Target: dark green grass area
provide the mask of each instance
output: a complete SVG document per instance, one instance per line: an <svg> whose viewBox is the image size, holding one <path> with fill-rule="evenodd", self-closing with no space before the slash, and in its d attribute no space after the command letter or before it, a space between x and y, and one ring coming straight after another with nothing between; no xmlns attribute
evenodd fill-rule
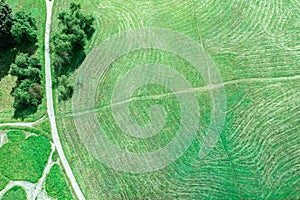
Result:
<svg viewBox="0 0 300 200"><path fill-rule="evenodd" d="M0 148L0 173L4 176L10 180L21 180L28 181L34 183L38 181L41 176L48 159L48 157L51 151L50 141L46 138L41 136L31 136L26 139L20 142L9 142L4 145Z"/></svg>
<svg viewBox="0 0 300 200"><path fill-rule="evenodd" d="M47 176L46 180L46 184L45 186L48 196L49 196L56 199L63 200L71 200L73 199L70 191L68 186L65 181L65 180L60 168L57 164L55 164L50 171L50 172Z"/></svg>
<svg viewBox="0 0 300 200"><path fill-rule="evenodd" d="M25 190L21 187L17 186L15 186L13 187L5 193L3 197L2 196L2 200L26 200L27 198Z"/></svg>
<svg viewBox="0 0 300 200"><path fill-rule="evenodd" d="M7 132L7 136L10 142L19 142L24 140L25 139L25 135L23 131L17 130L10 130Z"/></svg>

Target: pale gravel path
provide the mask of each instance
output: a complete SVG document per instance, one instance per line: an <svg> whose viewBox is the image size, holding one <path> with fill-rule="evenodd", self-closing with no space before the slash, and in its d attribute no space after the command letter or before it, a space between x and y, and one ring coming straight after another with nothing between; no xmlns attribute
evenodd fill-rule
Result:
<svg viewBox="0 0 300 200"><path fill-rule="evenodd" d="M50 1L49 0L45 0L47 9L46 29L45 32L45 70L46 88L47 110L51 125L52 134L52 138L60 158L60 160L67 176L78 199L81 200L85 200L85 198L75 178L68 162L65 155L60 141L56 124L54 108L53 102L52 87L51 67L50 62L50 46L49 44L50 40L51 20L53 4L54 0Z"/></svg>
<svg viewBox="0 0 300 200"><path fill-rule="evenodd" d="M32 122L16 122L6 123L2 123L1 122L0 127L8 126L23 127L27 127L31 128L36 124L41 121L45 118L45 116L41 118L36 121Z"/></svg>

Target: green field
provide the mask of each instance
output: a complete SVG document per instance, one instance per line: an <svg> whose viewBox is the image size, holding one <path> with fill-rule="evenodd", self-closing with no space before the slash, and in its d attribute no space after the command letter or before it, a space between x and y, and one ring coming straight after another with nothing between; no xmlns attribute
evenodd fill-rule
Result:
<svg viewBox="0 0 300 200"><path fill-rule="evenodd" d="M58 165L54 165L51 170L47 177L45 186L48 196L62 200L69 200L73 199L67 184L66 183L63 175L60 170L60 168Z"/></svg>
<svg viewBox="0 0 300 200"><path fill-rule="evenodd" d="M123 150L138 153L153 151L163 147L174 138L180 124L181 112L178 99L169 89L155 84L143 86L134 91L128 104L131 116L137 124L144 125L150 122L148 111L151 106L158 104L164 106L166 113L166 124L160 132L152 137L144 139L132 137L124 132L114 118L111 104L113 89L119 80L136 66L146 64L164 64L177 71L190 83L200 108L199 129L192 144L181 157L167 167L154 172L144 173L129 173L115 170L99 161L87 148L83 143L83 136L77 131L74 119L89 116L84 113L72 113L72 100L58 103L57 112L57 121L64 149L74 173L87 199L247 199L300 199L299 150L300 132L299 109L300 97L299 60L300 50L298 1L246 1L242 0L228 1L130 1L89 0L80 2L84 11L96 17L97 30L88 46L87 52L93 51L87 57L81 68L70 77L75 81L80 78L82 67L91 66L90 70L96 70L101 65L95 61L101 50L97 51L93 48L115 34L131 30L150 27L171 29L187 36L202 45L214 62L222 77L226 92L226 119L221 135L213 150L204 158L200 158L198 154L204 140L211 118L211 100L207 89L199 90L206 85L201 75L193 66L181 57L158 49L138 49L116 59L102 75L99 80L88 84L97 84L96 105L89 112L95 111L99 124L111 143ZM56 19L59 12L68 7L70 1L55 1L53 26L54 33L58 28ZM86 131L84 137L94 137L91 123L91 129ZM111 46L117 50L121 46Z"/></svg>
<svg viewBox="0 0 300 200"><path fill-rule="evenodd" d="M26 194L26 193L22 187L20 187L16 186L12 188L7 192L6 193L3 197L2 199L5 200L17 199L20 200L25 200L27 199Z"/></svg>

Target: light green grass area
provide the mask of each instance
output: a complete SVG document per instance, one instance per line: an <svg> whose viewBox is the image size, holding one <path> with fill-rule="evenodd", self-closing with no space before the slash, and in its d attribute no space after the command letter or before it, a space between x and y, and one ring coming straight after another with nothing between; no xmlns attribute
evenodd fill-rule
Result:
<svg viewBox="0 0 300 200"><path fill-rule="evenodd" d="M45 187L48 195L49 197L61 200L69 200L73 199L67 184L66 183L63 175L60 168L56 163L51 169L46 179L46 183Z"/></svg>
<svg viewBox="0 0 300 200"><path fill-rule="evenodd" d="M19 130L9 130L7 133L7 138L8 138L10 142L19 142L24 140L25 138L25 136L24 132L23 132Z"/></svg>
<svg viewBox="0 0 300 200"><path fill-rule="evenodd" d="M4 189L9 182L9 179L8 179L1 174L0 175L0 190Z"/></svg>
<svg viewBox="0 0 300 200"><path fill-rule="evenodd" d="M0 123L6 122L17 121L21 121L19 120L13 119L14 111L13 105L14 99L10 94L12 90L16 84L16 78L6 74L8 74L10 64L12 64L15 58L17 51L16 49L10 49L12 50L1 52L2 55L0 59L0 64L3 68L0 75L7 75L0 79ZM6 3L10 5L14 13L21 10L24 10L31 13L34 18L36 19L36 23L38 28L37 32L38 40L38 46L36 52L41 62L42 68L44 68L44 53L43 49L44 45L44 33L45 27L46 7L44 1L32 0L27 1L19 0L7 0ZM43 98L43 102L38 108L37 112L25 118L24 121L34 121L40 118L45 114L46 106L45 102L45 98ZM29 45L22 45L16 48L26 52L32 52L33 47ZM42 84L44 88L43 80Z"/></svg>
<svg viewBox="0 0 300 200"><path fill-rule="evenodd" d="M0 174L10 180L21 180L28 181L33 183L37 182L42 175L42 173L46 164L51 151L50 143L48 139L42 136L30 136L25 140L18 142L9 142L3 145L0 149L0 161L1 159L0 168ZM8 137L10 134L8 132Z"/></svg>
<svg viewBox="0 0 300 200"><path fill-rule="evenodd" d="M4 195L2 199L3 200L10 200L15 199L22 200L26 200L27 198L25 190L21 187L17 186L14 186L14 187L7 191Z"/></svg>
<svg viewBox="0 0 300 200"><path fill-rule="evenodd" d="M1 109L0 116L0 121L2 117L3 119L7 118L9 116L13 116L13 109L12 107L14 99L10 94L12 90L13 86L14 88L16 84L16 78L9 75L0 80L0 111Z"/></svg>
<svg viewBox="0 0 300 200"><path fill-rule="evenodd" d="M72 100L59 103L57 107L57 123L65 152L75 175L87 199L260 199L300 199L299 153L300 127L299 111L300 107L299 50L299 15L297 9L298 1L246 1L242 0L226 1L187 1L183 0L175 1L132 1L89 0L80 2L84 11L97 17L97 31L89 44L88 51L113 35L129 30L147 27L155 27L171 29L180 32L200 43L213 59L222 77L226 91L227 105L225 125L215 148L204 158L199 158L198 153L210 122L211 114L210 94L207 90L194 92L200 108L199 130L193 143L181 157L167 167L151 173L135 174L116 171L99 161L89 152L81 141L72 117ZM162 105L167 113L166 125L157 135L146 139L138 139L130 136L123 132L115 121L110 106L112 91L118 80L130 70L140 64L157 63L167 65L182 74L194 88L206 85L200 75L185 59L171 53L158 50L148 49L131 52L114 61L101 78L97 86L96 110L99 121L107 136L112 143L124 150L142 153L158 149L166 145L175 136L181 114L178 100L174 94L161 95L171 93L169 89L156 85L145 85L134 92L132 98L136 98L128 103L131 114L138 124L145 124L149 121L148 108L156 104ZM73 1L56 1L54 12L54 31L57 30L57 15ZM76 79L76 71L70 79ZM151 98L160 94L162 98Z"/></svg>

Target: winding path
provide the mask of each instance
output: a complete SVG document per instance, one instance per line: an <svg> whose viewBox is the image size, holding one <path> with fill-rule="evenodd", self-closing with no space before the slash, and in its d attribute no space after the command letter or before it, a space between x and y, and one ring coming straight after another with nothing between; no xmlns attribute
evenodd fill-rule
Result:
<svg viewBox="0 0 300 200"><path fill-rule="evenodd" d="M47 8L47 17L46 21L45 38L45 70L46 88L47 110L50 121L52 134L52 138L60 158L62 165L69 180L76 195L79 200L85 200L85 198L75 178L68 162L65 155L60 141L56 124L54 108L53 102L52 87L51 67L50 62L50 46L49 44L50 40L51 20L53 4L54 0L50 1L49 0L45 0Z"/></svg>

